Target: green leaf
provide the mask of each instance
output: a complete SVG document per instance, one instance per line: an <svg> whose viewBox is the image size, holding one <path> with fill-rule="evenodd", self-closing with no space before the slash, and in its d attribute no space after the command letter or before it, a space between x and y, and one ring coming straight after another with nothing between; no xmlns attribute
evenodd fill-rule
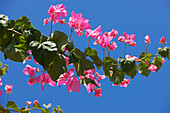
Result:
<svg viewBox="0 0 170 113"><path fill-rule="evenodd" d="M12 32L5 30L0 28L0 51L2 51L2 53L12 38Z"/></svg>
<svg viewBox="0 0 170 113"><path fill-rule="evenodd" d="M5 69L4 68L0 68L0 77L2 77L5 73Z"/></svg>
<svg viewBox="0 0 170 113"><path fill-rule="evenodd" d="M42 113L49 113L49 110L47 109L42 109Z"/></svg>
<svg viewBox="0 0 170 113"><path fill-rule="evenodd" d="M17 111L21 111L20 110L15 103L16 102L10 101L8 101L7 106L9 108L13 109Z"/></svg>
<svg viewBox="0 0 170 113"><path fill-rule="evenodd" d="M15 47L17 44L14 38L13 38L4 50L4 53L6 57L13 61L18 62L23 62L24 63L29 55L30 54L25 51L22 51L18 49Z"/></svg>
<svg viewBox="0 0 170 113"><path fill-rule="evenodd" d="M129 76L133 79L137 73L137 67L135 59L131 58L124 59L120 58L119 57L119 62L121 65L121 67L122 71L123 71Z"/></svg>
<svg viewBox="0 0 170 113"><path fill-rule="evenodd" d="M31 29L32 27L33 29L33 26L30 21L28 17L24 16L23 16L19 18L18 18L15 23L15 26L19 26L22 27L22 31Z"/></svg>
<svg viewBox="0 0 170 113"><path fill-rule="evenodd" d="M157 68L156 73L162 66L162 58L160 57L155 57L152 62L152 64L154 64L158 69Z"/></svg>
<svg viewBox="0 0 170 113"><path fill-rule="evenodd" d="M84 72L85 70L89 70L89 69L95 69L95 68L92 62L90 60L87 59L82 59L82 60L80 60L79 64L77 64L77 66L75 67L76 69L77 74L79 77L81 75L83 76L84 75ZM78 67L78 65L80 66ZM79 69L78 69L79 68Z"/></svg>
<svg viewBox="0 0 170 113"><path fill-rule="evenodd" d="M1 61L0 63L0 67L4 66L3 65Z"/></svg>
<svg viewBox="0 0 170 113"><path fill-rule="evenodd" d="M46 70L46 69L49 65L51 63L54 61L54 57L56 57L57 53L57 51L56 44L50 41L46 41L41 44L41 43L36 41L32 41L30 44L31 49L32 53L33 56L36 61L41 65L42 65L45 70Z"/></svg>
<svg viewBox="0 0 170 113"><path fill-rule="evenodd" d="M60 75L66 72L67 72L66 62L62 55L58 54L55 56L55 57L54 61L51 63L47 69L47 71L53 81L56 81L59 77Z"/></svg>
<svg viewBox="0 0 170 113"><path fill-rule="evenodd" d="M122 70L121 72L121 69L118 69L114 70L113 74L109 76L111 82L112 80L114 84L118 84L122 83L123 79L124 81L125 74Z"/></svg>
<svg viewBox="0 0 170 113"><path fill-rule="evenodd" d="M0 110L5 111L5 109L0 103ZM0 111L0 113L1 113L1 112ZM3 112L2 111L2 113L3 113Z"/></svg>
<svg viewBox="0 0 170 113"><path fill-rule="evenodd" d="M138 69L139 73L147 77L150 75L151 71L149 70L148 69L150 65L150 62L147 66L144 62L140 62L138 66Z"/></svg>
<svg viewBox="0 0 170 113"><path fill-rule="evenodd" d="M166 48L161 49L163 48L158 48L158 53L161 57L166 58L168 58L169 60L170 56L170 47L164 47Z"/></svg>
<svg viewBox="0 0 170 113"><path fill-rule="evenodd" d="M29 109L25 109L25 107L22 107L20 113L30 113L30 110Z"/></svg>
<svg viewBox="0 0 170 113"><path fill-rule="evenodd" d="M38 104L33 104L33 107L37 109L42 110L41 106L38 102Z"/></svg>
<svg viewBox="0 0 170 113"><path fill-rule="evenodd" d="M103 61L103 70L105 74L105 76L109 77L110 78L112 74L113 76L114 71L119 67L115 65L112 64L117 64L117 61L114 59L110 57L105 57Z"/></svg>
<svg viewBox="0 0 170 113"><path fill-rule="evenodd" d="M85 54L91 58L94 62L98 69L100 69L102 65L102 59L101 61L100 57L97 56L97 51L96 50L89 47L88 46L85 50Z"/></svg>
<svg viewBox="0 0 170 113"><path fill-rule="evenodd" d="M144 52L142 52L139 57L139 59L143 59L143 61L147 60L148 61L152 60L151 59L150 55L151 57L151 53L149 51L147 54ZM144 57L148 56L147 57L147 58Z"/></svg>
<svg viewBox="0 0 170 113"><path fill-rule="evenodd" d="M85 59L85 54L77 48L74 48L69 54L69 65L71 63L75 63L79 61L80 60Z"/></svg>
<svg viewBox="0 0 170 113"><path fill-rule="evenodd" d="M69 41L71 42L68 42L66 46L66 50L70 51L69 52L74 49L74 46L73 41Z"/></svg>
<svg viewBox="0 0 170 113"><path fill-rule="evenodd" d="M0 28L6 28L8 25L8 17L4 15L0 15Z"/></svg>
<svg viewBox="0 0 170 113"><path fill-rule="evenodd" d="M24 32L24 35L22 36L24 36L27 43L29 45L30 42L32 41L36 41L41 42L42 38L44 40L48 40L47 39L47 37L43 36L39 30L37 29L33 29L35 28L29 30L25 30ZM45 39L45 38L46 38L46 39Z"/></svg>
<svg viewBox="0 0 170 113"><path fill-rule="evenodd" d="M56 31L52 34L51 35L49 39L49 41L51 41L55 43L56 43L56 45L58 49L58 51L62 53L64 48L65 48L68 42L69 42L68 37L66 34L60 31Z"/></svg>

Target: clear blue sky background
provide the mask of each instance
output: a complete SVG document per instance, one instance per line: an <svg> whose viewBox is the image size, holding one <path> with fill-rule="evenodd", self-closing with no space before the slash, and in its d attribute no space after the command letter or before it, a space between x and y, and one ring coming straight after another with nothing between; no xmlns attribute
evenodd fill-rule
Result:
<svg viewBox="0 0 170 113"><path fill-rule="evenodd" d="M61 106L65 113L170 113L170 83L169 85L170 77L170 61L166 60L163 66L163 68L156 73L151 73L148 79L138 73L134 80L131 80L128 88L113 87L109 79L102 80L102 97L98 98L94 97L94 93L88 94L84 86L81 86L81 92L79 93L74 92L68 93L66 86L56 87L52 87L46 84L44 92L41 89L41 84L36 84L31 87L27 84L29 76L24 75L22 71L28 63L30 66L37 66L41 68L39 65L35 65L32 61L27 61L25 64L13 62L9 60L4 60L2 52L0 54L0 61L9 65L9 73L2 77L3 85L0 89L4 91L4 86L9 83L13 85L13 91L10 96L10 100L14 100L19 107L23 106L27 100L31 101L38 100L41 104L46 103L44 104L52 103L52 105L61 105ZM102 32L109 31L114 28L118 31L120 36L124 32L136 34L137 47L128 47L127 53L133 55L139 56L141 52L145 50L144 36L148 34L151 36L151 43L148 49L153 54L157 53L157 48L162 45L158 42L163 35L167 38L167 42L170 47L170 0L83 0L19 0L0 0L1 7L0 9L0 13L9 16L9 19L16 19L23 15L28 16L30 19L34 27L40 30L44 35L48 36L50 31L50 25L43 26L43 19L49 17L47 12L50 6L64 3L68 12L67 22L70 16L72 11L83 14L83 17L89 19L93 30L100 25L102 26ZM86 46L86 37L79 37L74 33L72 37L76 47L80 47L82 51ZM124 54L124 47L123 43L118 42L117 37L114 39L118 45L117 49L110 54L116 59ZM55 30L65 31L67 35L71 34L68 25L60 25L58 24L54 26ZM0 104L5 105L7 96L4 92L0 98ZM102 56L101 46L93 46L91 41L91 47L99 50L99 55ZM99 73L103 74L102 70L98 70Z"/></svg>

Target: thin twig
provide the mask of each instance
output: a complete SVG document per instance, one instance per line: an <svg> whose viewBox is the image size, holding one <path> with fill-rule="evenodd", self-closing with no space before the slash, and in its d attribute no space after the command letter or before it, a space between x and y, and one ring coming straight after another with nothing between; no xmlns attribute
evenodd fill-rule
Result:
<svg viewBox="0 0 170 113"><path fill-rule="evenodd" d="M71 31L69 39L70 41L73 31L75 30L71 29Z"/></svg>
<svg viewBox="0 0 170 113"><path fill-rule="evenodd" d="M6 29L9 31L13 31L11 32L17 33L17 34L22 36L23 34L13 29Z"/></svg>

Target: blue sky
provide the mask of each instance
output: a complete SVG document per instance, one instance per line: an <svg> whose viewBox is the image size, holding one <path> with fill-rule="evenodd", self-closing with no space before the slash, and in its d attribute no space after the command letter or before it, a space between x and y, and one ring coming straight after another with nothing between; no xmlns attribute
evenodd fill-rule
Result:
<svg viewBox="0 0 170 113"><path fill-rule="evenodd" d="M65 113L136 113L170 113L169 104L170 106L170 87L169 83L170 79L169 72L170 61L166 60L161 70L156 73L151 73L149 77L147 78L138 73L134 79L130 81L128 88L115 87L114 88L108 78L102 81L102 97L98 98L94 97L94 93L88 94L84 86L81 86L81 92L79 93L74 92L68 93L66 86L56 87L52 87L46 84L44 92L41 89L41 84L36 84L31 87L27 84L30 76L24 75L22 71L25 67L28 64L34 67L42 67L38 65L35 65L32 61L28 61L24 64L13 62L9 60L4 60L2 52L0 55L0 61L9 65L9 73L2 77L3 85L0 89L4 91L4 85L9 83L13 85L13 91L10 96L10 100L14 100L18 106L22 107L28 99L30 101L38 100L42 104L52 103L52 105L60 105ZM170 21L170 1L166 0L91 0L87 0L83 1L79 0L30 0L29 1L23 0L0 0L1 7L0 14L5 14L11 19L15 20L21 16L25 15L25 16L29 17L34 27L40 30L44 35L48 36L50 31L50 25L43 26L43 19L49 17L47 12L51 4L55 5L63 3L66 7L68 12L67 22L70 16L72 11L83 14L83 18L88 18L93 30L100 25L102 26L102 32L111 31L113 27L118 31L120 36L125 32L132 34L136 34L136 39L137 47L127 47L127 53L132 55L139 56L141 52L145 50L144 36L148 34L151 36L151 43L148 47L148 50L153 54L157 53L157 48L162 45L158 42L163 35L167 38L168 47L170 43ZM87 42L85 37L78 37L74 31L72 39L76 47L79 47L82 51L86 46ZM118 44L118 48L115 51L111 52L111 56L116 59L120 56L124 56L124 47L123 43L118 42L117 37L113 40ZM62 25L56 24L53 29L64 31L68 35L70 35L70 29L68 25ZM0 104L5 106L6 100L6 95L4 92L0 98ZM102 50L100 46L94 46L90 41L90 47L98 49L99 56L102 56ZM97 71L103 74L102 69Z"/></svg>

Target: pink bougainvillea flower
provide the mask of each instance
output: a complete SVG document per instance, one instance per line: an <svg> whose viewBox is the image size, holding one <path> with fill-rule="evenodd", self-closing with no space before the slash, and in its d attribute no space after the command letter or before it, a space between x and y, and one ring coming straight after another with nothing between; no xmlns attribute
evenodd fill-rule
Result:
<svg viewBox="0 0 170 113"><path fill-rule="evenodd" d="M127 79L125 77L122 83L120 83L120 87L127 87L130 82L130 79Z"/></svg>
<svg viewBox="0 0 170 113"><path fill-rule="evenodd" d="M145 43L150 44L151 43L150 40L150 35L146 35L145 38Z"/></svg>
<svg viewBox="0 0 170 113"><path fill-rule="evenodd" d="M148 69L149 70L155 72L158 68L153 64L151 64Z"/></svg>
<svg viewBox="0 0 170 113"><path fill-rule="evenodd" d="M159 42L161 43L168 44L166 42L166 38L163 36L160 40Z"/></svg>
<svg viewBox="0 0 170 113"><path fill-rule="evenodd" d="M113 38L114 37L109 37L102 33L101 34L93 44L96 45L96 44L100 44L102 48L105 48L110 46L110 42Z"/></svg>
<svg viewBox="0 0 170 113"><path fill-rule="evenodd" d="M119 36L118 39L120 42L124 42L130 45L131 46L136 46L136 43L134 42L135 38L135 34L130 34L130 35L125 32L124 31L123 35Z"/></svg>
<svg viewBox="0 0 170 113"><path fill-rule="evenodd" d="M90 70L85 70L84 73L86 78L88 78L92 80L95 80L96 78L94 74L95 73L95 69L88 69Z"/></svg>
<svg viewBox="0 0 170 113"><path fill-rule="evenodd" d="M63 4L59 4L55 6L51 5L49 11L48 9L48 13L50 17L49 21L50 20L53 21L53 24L56 24L57 22L62 23L61 21L63 21L59 18L62 17L63 18L67 16L68 14L66 10L66 7L63 6Z"/></svg>
<svg viewBox="0 0 170 113"><path fill-rule="evenodd" d="M111 32L108 32L108 36L115 38L118 34L118 33L119 32L114 29L113 28Z"/></svg>
<svg viewBox="0 0 170 113"><path fill-rule="evenodd" d="M79 78L81 80L85 79L84 78L84 77L80 75Z"/></svg>
<svg viewBox="0 0 170 113"><path fill-rule="evenodd" d="M120 42L124 42L124 37L123 36L119 36L118 39Z"/></svg>
<svg viewBox="0 0 170 113"><path fill-rule="evenodd" d="M93 84L89 83L86 87L88 93L90 93L94 90L96 86Z"/></svg>
<svg viewBox="0 0 170 113"><path fill-rule="evenodd" d="M165 61L165 60L163 57L162 61L162 65Z"/></svg>
<svg viewBox="0 0 170 113"><path fill-rule="evenodd" d="M35 78L30 78L28 82L29 85L31 86L35 84Z"/></svg>
<svg viewBox="0 0 170 113"><path fill-rule="evenodd" d="M36 100L32 103L36 105L39 104L38 101L39 100Z"/></svg>
<svg viewBox="0 0 170 113"><path fill-rule="evenodd" d="M75 28L75 30L78 36L81 36L83 31L86 29L90 29L91 27L92 26L88 23L89 21L90 20L86 19L83 18L81 13L77 14L73 11L72 10L72 14L70 18L69 19L69 23L67 24L71 25L69 26Z"/></svg>
<svg viewBox="0 0 170 113"><path fill-rule="evenodd" d="M114 41L110 43L112 44L109 45L109 49L112 51L116 49L117 47L116 43Z"/></svg>
<svg viewBox="0 0 170 113"><path fill-rule="evenodd" d="M95 97L101 97L102 96L101 92L101 88L97 88L99 89L95 89Z"/></svg>
<svg viewBox="0 0 170 113"><path fill-rule="evenodd" d="M31 75L32 77L35 76L34 70L35 72L36 68L31 67L30 65L26 65L26 66L23 71L24 74L27 75Z"/></svg>
<svg viewBox="0 0 170 113"><path fill-rule="evenodd" d="M32 102L30 101L26 101L26 103L28 107L29 109Z"/></svg>
<svg viewBox="0 0 170 113"><path fill-rule="evenodd" d="M67 77L67 73L63 73L65 74L61 74L57 80L57 86L64 85L65 85L65 84Z"/></svg>
<svg viewBox="0 0 170 113"><path fill-rule="evenodd" d="M96 39L99 35L100 37L101 30L101 26L100 26L94 30L88 29L86 30L85 35L86 37L90 36L91 38Z"/></svg>
<svg viewBox="0 0 170 113"><path fill-rule="evenodd" d="M128 58L132 58L136 60L134 61L138 61L140 59L138 57L130 55L125 55L126 60Z"/></svg>
<svg viewBox="0 0 170 113"><path fill-rule="evenodd" d="M72 91L79 92L80 92L80 87L81 87L80 83L78 79L74 77L69 77L66 82L67 90L68 88L68 93Z"/></svg>
<svg viewBox="0 0 170 113"><path fill-rule="evenodd" d="M46 19L44 19L44 24L42 25L48 24L49 20L48 18Z"/></svg>
<svg viewBox="0 0 170 113"><path fill-rule="evenodd" d="M49 83L49 85L54 87L56 85L56 82L51 79L50 77L48 77L47 81ZM49 76L49 75L48 75Z"/></svg>
<svg viewBox="0 0 170 113"><path fill-rule="evenodd" d="M136 42L133 42L131 43L128 44L133 47L136 46Z"/></svg>
<svg viewBox="0 0 170 113"><path fill-rule="evenodd" d="M32 58L31 59L32 54L31 50L26 51L30 54L27 58L27 60L31 60Z"/></svg>
<svg viewBox="0 0 170 113"><path fill-rule="evenodd" d="M44 89L43 85L48 83L49 76L48 75L48 74L43 73L43 74L36 77L36 81L37 83L41 83L42 89L43 91Z"/></svg>
<svg viewBox="0 0 170 113"><path fill-rule="evenodd" d="M66 72L68 73L61 74L57 80L57 86L63 85L67 84L66 83L67 78L73 76L74 74L73 70L74 72L74 68L72 68L68 71Z"/></svg>
<svg viewBox="0 0 170 113"><path fill-rule="evenodd" d="M125 32L123 34L125 43L133 43L135 39L135 34L132 34L130 35Z"/></svg>
<svg viewBox="0 0 170 113"><path fill-rule="evenodd" d="M12 90L13 85L12 87L10 83L9 85L5 85L5 89L7 94L9 94L13 91Z"/></svg>
<svg viewBox="0 0 170 113"><path fill-rule="evenodd" d="M2 82L0 77L0 86L2 86Z"/></svg>
<svg viewBox="0 0 170 113"><path fill-rule="evenodd" d="M0 97L2 95L3 91L0 91Z"/></svg>
<svg viewBox="0 0 170 113"><path fill-rule="evenodd" d="M96 71L95 75L98 76L97 80L99 83L101 79L102 80L106 78L106 76L105 75L101 75L97 72Z"/></svg>
<svg viewBox="0 0 170 113"><path fill-rule="evenodd" d="M145 64L148 65L149 64L148 60L145 60Z"/></svg>
<svg viewBox="0 0 170 113"><path fill-rule="evenodd" d="M63 55L64 58L66 62L66 66L69 65L69 58Z"/></svg>

